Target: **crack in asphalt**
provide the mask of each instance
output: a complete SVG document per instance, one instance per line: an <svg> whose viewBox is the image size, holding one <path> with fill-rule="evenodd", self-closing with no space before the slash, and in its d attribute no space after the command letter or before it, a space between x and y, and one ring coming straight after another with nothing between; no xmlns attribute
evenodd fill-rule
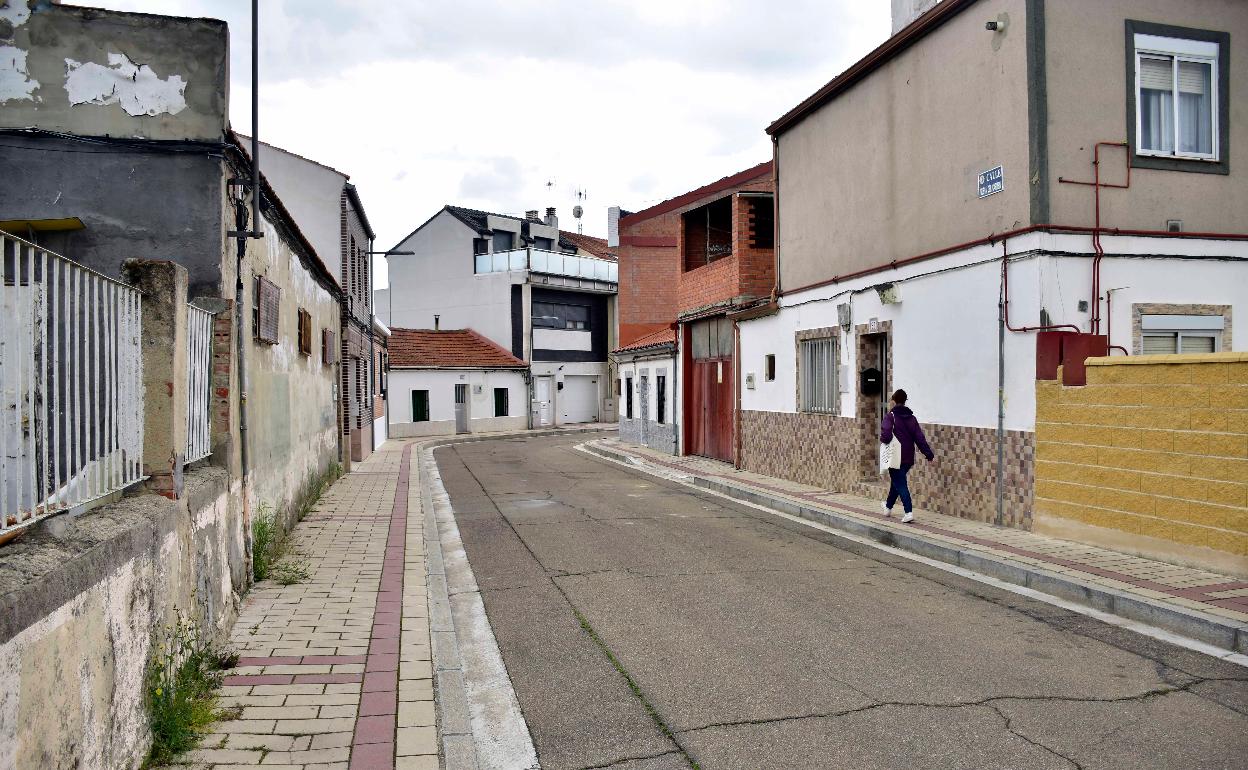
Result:
<svg viewBox="0 0 1248 770"><path fill-rule="evenodd" d="M547 571L550 584L559 592L583 628L624 679L663 734L670 739L677 749L650 756L619 759L607 764L588 766L580 770L604 770L622 762L649 759L680 753L693 769L699 767L676 737L721 727L762 725L809 719L837 718L891 706L942 709L985 708L999 716L1006 731L1081 770L1082 766L1075 760L1025 734L1014 727L1014 719L1000 710L1009 702L1137 703L1184 692L1236 713L1244 712L1191 689L1209 682L1244 682L1248 677L1202 677L1147 652L1092 633L1079 625L1088 618L1073 613L1055 614L1031 608L1015 597L1005 596L960 577L926 569L899 556L873 552L868 547L840 543L832 534L820 537L743 505L736 506L739 513L726 516L689 517L701 519L742 518L781 532L851 553L870 563L825 569L718 571L654 574L641 573L632 568L570 572L546 567L455 447L456 457L539 567ZM1153 663L1158 677L1166 686L1127 696L1115 697L1084 697L1049 695L1015 695L993 696L968 702L934 703L882 700L837 678L836 682L874 702L867 705L842 711L762 719L719 722L682 730L670 729L627 670L576 607L557 579L613 574L631 577L656 578L723 574L804 573L877 567L892 567L915 578L937 584L953 594L975 598L1021 615L1061 633L1071 634L1119 650ZM661 478L653 481L659 489L700 500L706 493ZM596 521L627 520L665 520L661 517L618 517L614 519L595 519L582 508L581 513ZM593 477L588 475L573 477L559 470L552 474L580 482ZM512 590L503 588L484 591Z"/></svg>
<svg viewBox="0 0 1248 770"><path fill-rule="evenodd" d="M621 764L627 762L641 761L655 759L681 753L677 750L672 750L661 753L641 756L620 757L605 764L592 765L579 768L579 770L608 770Z"/></svg>

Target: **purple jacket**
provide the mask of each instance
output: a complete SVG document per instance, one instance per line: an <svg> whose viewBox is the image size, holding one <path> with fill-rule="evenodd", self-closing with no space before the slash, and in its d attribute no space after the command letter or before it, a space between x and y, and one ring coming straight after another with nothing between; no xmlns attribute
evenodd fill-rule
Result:
<svg viewBox="0 0 1248 770"><path fill-rule="evenodd" d="M915 461L915 445L930 462L934 455L912 410L902 404L894 407L884 418L881 424L880 443L889 444L895 435L902 447L902 466L913 465Z"/></svg>

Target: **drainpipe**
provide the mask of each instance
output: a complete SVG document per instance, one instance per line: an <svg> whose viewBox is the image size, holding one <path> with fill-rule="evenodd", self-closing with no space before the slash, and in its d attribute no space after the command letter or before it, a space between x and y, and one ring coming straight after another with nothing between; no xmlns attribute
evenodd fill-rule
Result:
<svg viewBox="0 0 1248 770"><path fill-rule="evenodd" d="M1016 328L1010 325L1008 313L1009 296L1008 289L1008 238L1001 238L1002 246L1001 299L1002 318L1005 328L1012 332L1045 331L1059 329L1069 329L1079 333L1083 332L1079 327L1071 324L1063 324L1036 326L1032 327L1025 326Z"/></svg>
<svg viewBox="0 0 1248 770"><path fill-rule="evenodd" d="M1100 208L1100 191L1103 187L1108 188L1128 189L1130 185L1131 168L1129 143L1120 141L1098 142L1094 145L1094 155L1093 159L1094 177L1092 182L1077 181L1059 177L1059 183L1075 184L1094 187L1094 226L1092 230L1092 241L1095 254L1093 261L1091 298L1093 306L1093 310L1089 329L1092 334L1099 334L1101 317L1100 312L1100 267L1104 254L1100 239L1102 230ZM1125 149L1126 178L1124 184L1114 184L1102 183L1100 179L1100 163L1099 152L1102 146L1109 147L1120 147Z"/></svg>
<svg viewBox="0 0 1248 770"><path fill-rule="evenodd" d="M1005 405L1005 362L1004 349L1006 326L1006 273L1003 269L999 292L998 345L998 408L996 437L997 449L996 480L996 512L994 522L996 526L1003 526L1004 520L1004 427Z"/></svg>
<svg viewBox="0 0 1248 770"><path fill-rule="evenodd" d="M734 370L735 409L734 420L734 466L737 470L741 470L741 448L742 444L741 433L741 412L742 398L740 338L739 322L734 320L733 324L734 336Z"/></svg>
<svg viewBox="0 0 1248 770"><path fill-rule="evenodd" d="M772 173L773 191L773 253L774 271L773 288L770 302L777 302L780 294L780 250L779 246L780 226L779 153L778 136L772 136L773 148L773 169Z"/></svg>

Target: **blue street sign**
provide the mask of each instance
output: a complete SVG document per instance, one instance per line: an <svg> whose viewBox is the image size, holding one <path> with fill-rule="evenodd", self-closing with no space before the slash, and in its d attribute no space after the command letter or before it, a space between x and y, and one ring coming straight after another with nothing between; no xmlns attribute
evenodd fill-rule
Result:
<svg viewBox="0 0 1248 770"><path fill-rule="evenodd" d="M978 197L982 198L1003 190L1003 166L998 166L978 174Z"/></svg>

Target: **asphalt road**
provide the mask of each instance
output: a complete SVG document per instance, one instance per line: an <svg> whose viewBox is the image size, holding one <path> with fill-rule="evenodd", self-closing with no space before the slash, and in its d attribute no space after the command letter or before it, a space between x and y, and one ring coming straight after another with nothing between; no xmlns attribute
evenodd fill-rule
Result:
<svg viewBox="0 0 1248 770"><path fill-rule="evenodd" d="M1248 670L864 546L846 545L826 533L575 452L584 435L467 443L439 449L436 457L485 606L544 769L669 770L691 768L1248 768Z"/></svg>

